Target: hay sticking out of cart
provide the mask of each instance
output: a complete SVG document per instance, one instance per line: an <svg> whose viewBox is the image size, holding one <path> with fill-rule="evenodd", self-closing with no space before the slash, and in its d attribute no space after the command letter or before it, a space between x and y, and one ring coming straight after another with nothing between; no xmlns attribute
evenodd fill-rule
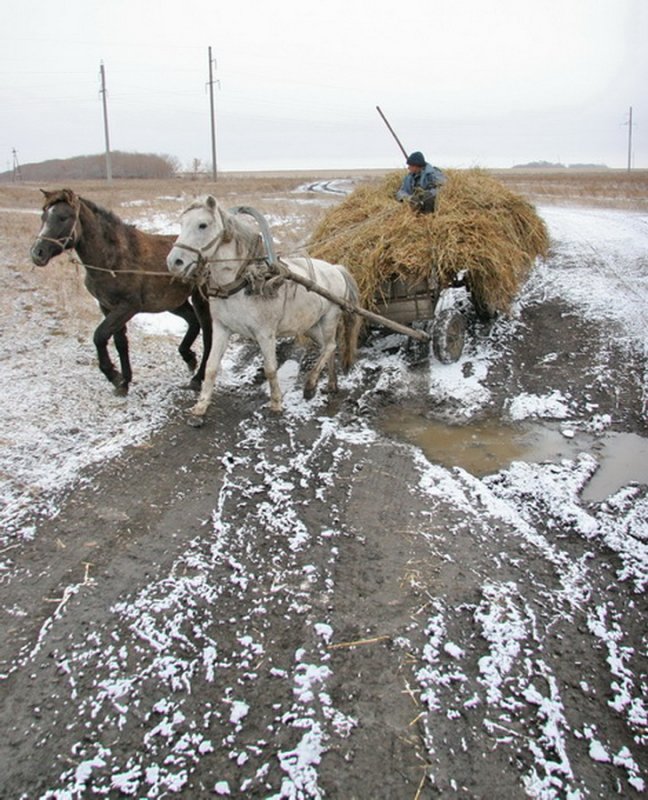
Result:
<svg viewBox="0 0 648 800"><path fill-rule="evenodd" d="M484 171L475 169L467 171L447 170L447 181L438 193L436 213L423 215L413 211L408 204L397 202L394 197L402 179L402 173L392 173L376 185L358 187L340 204L328 212L312 236L309 249L312 256L349 267L359 285L363 304L372 309L381 298L389 281L399 278L411 287L430 278L431 270L435 272L442 288L451 285L465 269L474 301L491 312L507 312L526 279L537 257L546 255L549 242L546 226L532 205Z"/></svg>

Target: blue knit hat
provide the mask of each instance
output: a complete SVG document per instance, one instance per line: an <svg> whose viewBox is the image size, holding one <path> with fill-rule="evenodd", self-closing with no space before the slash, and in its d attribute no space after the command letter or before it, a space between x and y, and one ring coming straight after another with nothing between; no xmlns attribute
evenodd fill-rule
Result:
<svg viewBox="0 0 648 800"><path fill-rule="evenodd" d="M416 152L411 153L407 159L406 164L410 166L416 166L425 167L426 163L425 159L422 153L418 151L414 151Z"/></svg>

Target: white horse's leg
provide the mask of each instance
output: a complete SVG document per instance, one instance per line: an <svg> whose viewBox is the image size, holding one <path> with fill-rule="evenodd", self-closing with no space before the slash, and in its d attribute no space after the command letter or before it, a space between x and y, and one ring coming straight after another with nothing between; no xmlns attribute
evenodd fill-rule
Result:
<svg viewBox="0 0 648 800"><path fill-rule="evenodd" d="M317 384L322 370L328 363L329 375L329 388L332 392L337 390L337 381L335 371L335 355L336 347L335 328L332 336L328 337L323 344L319 358L307 376L304 387L303 395L306 400L310 399L316 394Z"/></svg>
<svg viewBox="0 0 648 800"><path fill-rule="evenodd" d="M332 394L337 393L338 389L337 377L336 360L336 355L335 350L329 358L328 365L328 392Z"/></svg>
<svg viewBox="0 0 648 800"><path fill-rule="evenodd" d="M270 387L270 407L273 412L281 413L283 411L282 396L277 374L276 339L274 335L270 334L265 335L257 334L257 340L263 356L264 362L264 371Z"/></svg>
<svg viewBox="0 0 648 800"><path fill-rule="evenodd" d="M229 340L230 335L230 331L221 325L212 317L213 325L213 335L212 344L206 366L205 375L198 401L190 410L191 414L197 417L201 417L205 414L210 403L213 392L218 369Z"/></svg>

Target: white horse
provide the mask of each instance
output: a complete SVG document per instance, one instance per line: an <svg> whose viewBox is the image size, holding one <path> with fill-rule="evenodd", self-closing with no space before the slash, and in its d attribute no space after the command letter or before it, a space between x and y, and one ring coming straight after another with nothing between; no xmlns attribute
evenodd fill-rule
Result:
<svg viewBox="0 0 648 800"><path fill-rule="evenodd" d="M306 399L314 397L319 376L324 366L328 364L328 390L338 390L335 364L338 323L343 322L343 334L340 338L343 367L348 370L354 359L361 319L349 309L360 301L357 283L344 267L305 257L281 259L278 264L267 258L262 239L258 232L239 217L224 210L212 195L194 202L181 216L181 232L167 258L168 269L173 274L202 286L209 295L213 329L213 341L199 398L190 411L199 425L209 405L220 363L232 332L258 342L264 359L264 372L270 386L270 409L276 412L282 412L282 397L277 375L276 338L305 334L321 347L320 355L307 377L303 392ZM345 308L291 280L290 273L314 282L319 287L344 301Z"/></svg>

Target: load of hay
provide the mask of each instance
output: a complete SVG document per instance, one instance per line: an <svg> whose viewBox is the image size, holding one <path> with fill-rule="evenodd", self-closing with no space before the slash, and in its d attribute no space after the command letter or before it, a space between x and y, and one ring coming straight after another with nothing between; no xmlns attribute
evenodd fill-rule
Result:
<svg viewBox="0 0 648 800"><path fill-rule="evenodd" d="M532 268L536 257L546 255L549 240L545 225L532 205L484 171L473 169L468 171L446 170L447 181L438 193L436 211L431 214L421 214L394 199L402 178L402 173L392 173L376 185L358 187L339 205L329 211L312 236L308 251L315 257L347 266L353 274L360 288L363 306L373 308L383 298L390 281L396 278L413 287L430 278L430 272L434 271L441 288L452 285L463 272L476 305L490 313L507 312Z"/></svg>

